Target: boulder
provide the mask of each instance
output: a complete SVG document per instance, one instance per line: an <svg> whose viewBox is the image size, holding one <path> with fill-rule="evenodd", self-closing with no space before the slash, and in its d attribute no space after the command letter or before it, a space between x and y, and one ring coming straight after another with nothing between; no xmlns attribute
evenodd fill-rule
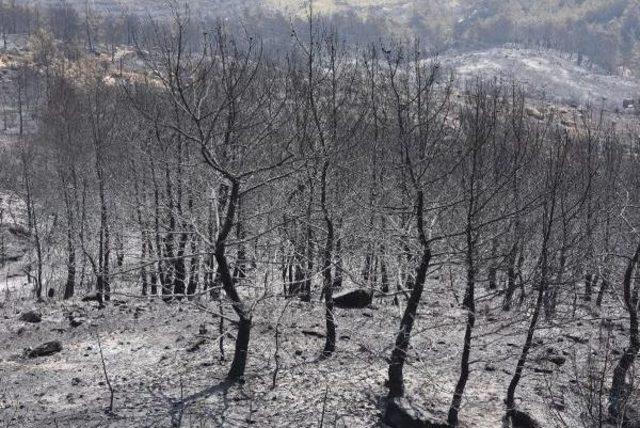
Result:
<svg viewBox="0 0 640 428"><path fill-rule="evenodd" d="M438 420L431 414L413 404L405 398L398 398L387 401L383 422L393 428L448 428L448 424Z"/></svg>
<svg viewBox="0 0 640 428"><path fill-rule="evenodd" d="M373 293L369 290L363 289L348 289L350 290L345 290L333 295L334 306L338 308L347 309L360 309L368 307L372 302Z"/></svg>
<svg viewBox="0 0 640 428"><path fill-rule="evenodd" d="M532 417L528 414L522 411L518 410L512 410L508 416L511 420L512 428L542 428L542 426Z"/></svg>
<svg viewBox="0 0 640 428"><path fill-rule="evenodd" d="M19 320L22 321L32 323L37 323L41 322L42 318L41 314L35 311L29 311L21 314Z"/></svg>
<svg viewBox="0 0 640 428"><path fill-rule="evenodd" d="M34 358L48 356L62 351L62 344L58 341L51 341L40 345L33 349L28 352L27 355L30 358Z"/></svg>

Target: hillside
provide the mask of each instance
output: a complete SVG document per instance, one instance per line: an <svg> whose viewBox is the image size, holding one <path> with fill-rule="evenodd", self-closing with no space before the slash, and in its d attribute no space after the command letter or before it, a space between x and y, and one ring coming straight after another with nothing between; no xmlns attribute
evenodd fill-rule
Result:
<svg viewBox="0 0 640 428"><path fill-rule="evenodd" d="M535 50L513 47L499 47L465 53L448 53L438 57L444 67L451 70L463 81L472 80L479 76L489 79L496 78L504 83L515 82L524 86L531 97L554 104L566 105L604 107L612 111L624 111L623 101L640 99L640 83L635 79L611 75L596 67L589 68L577 65L575 61L558 52L539 49Z"/></svg>
<svg viewBox="0 0 640 428"><path fill-rule="evenodd" d="M0 350L0 424L30 428L62 426L233 427L317 427L321 425L344 428L379 426L387 372L387 360L401 308L392 305L389 298L377 299L372 307L364 310L337 310L340 352L326 362L317 358L324 339L321 302L303 303L271 298L256 306L255 340L244 384L225 388L224 373L233 349L233 336L221 337L215 302L178 302L168 305L159 301L130 297L130 289L103 310L77 300L36 306L24 299L0 304L0 341L12 344ZM581 426L591 391L588 382L589 370L595 370L596 361L608 360L625 339L623 322L602 321L586 308L581 308L577 317L544 324L536 339L521 391L522 407L548 427ZM459 344L464 333L463 315L446 281L429 280L429 292L418 314L419 331L415 334L406 369L408 395L416 404L441 418L448 405L459 363ZM495 318L488 306L479 318L472 377L466 395L460 428L495 428L502 425L503 396L526 328L526 319L516 316ZM62 343L62 352L47 357L27 358L28 351L49 340ZM113 412L105 412L111 399L99 352L103 352L105 369L114 390ZM42 314L42 321L35 324L18 319L32 309ZM220 357L221 342L226 357Z"/></svg>
<svg viewBox="0 0 640 428"><path fill-rule="evenodd" d="M469 50L500 46L506 43L515 43L532 48L550 48L576 55L578 63L590 59L614 74L635 74L640 62L640 5L634 0L549 0L530 2L519 0L500 1L494 0L475 0L471 1L435 0L422 1L410 0L316 0L313 5L315 13L352 40L365 44L375 40L399 37L420 37L428 49L435 52L443 52L450 49ZM282 42L289 37L289 25L302 25L308 14L307 2L299 0L191 0L187 2L175 2L180 7L187 5L198 23L210 26L213 19L219 18L245 29L249 28L263 36L276 33ZM93 20L96 15L151 17L168 17L171 13L170 2L117 0L67 0L61 3L57 0L20 0L15 4L48 10L72 5L82 15L88 11ZM11 16L11 5L7 13Z"/></svg>

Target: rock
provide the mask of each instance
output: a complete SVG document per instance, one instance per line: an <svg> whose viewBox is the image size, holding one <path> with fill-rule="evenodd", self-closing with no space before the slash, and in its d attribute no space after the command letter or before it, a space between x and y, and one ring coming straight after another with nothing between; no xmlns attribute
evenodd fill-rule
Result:
<svg viewBox="0 0 640 428"><path fill-rule="evenodd" d="M102 300L100 298L101 296L97 293L91 293L82 297L81 301L86 302L98 301Z"/></svg>
<svg viewBox="0 0 640 428"><path fill-rule="evenodd" d="M72 311L67 317L70 323L71 327L75 328L78 327L83 324L86 320L86 319L85 315L77 311Z"/></svg>
<svg viewBox="0 0 640 428"><path fill-rule="evenodd" d="M186 352L191 353L198 351L201 347L203 345L206 343L206 339L202 338L193 343L189 346L187 347Z"/></svg>
<svg viewBox="0 0 640 428"><path fill-rule="evenodd" d="M555 355L547 358L547 360L553 363L558 366L561 366L566 362L566 358L562 356L557 355L556 357Z"/></svg>
<svg viewBox="0 0 640 428"><path fill-rule="evenodd" d="M364 289L348 289L333 295L334 305L335 307L345 309L360 309L368 307L372 302L373 293L371 291Z"/></svg>
<svg viewBox="0 0 640 428"><path fill-rule="evenodd" d="M585 344L589 343L589 339L581 338L581 337L569 334L565 334L564 336L569 339L576 343L581 344Z"/></svg>
<svg viewBox="0 0 640 428"><path fill-rule="evenodd" d="M509 417L511 420L512 428L540 428L542 427L538 422L525 412L518 410L511 410Z"/></svg>
<svg viewBox="0 0 640 428"><path fill-rule="evenodd" d="M485 371L488 372L494 372L496 371L496 367L490 364L487 364L485 367Z"/></svg>
<svg viewBox="0 0 640 428"><path fill-rule="evenodd" d="M542 360L550 362L558 366L563 366L566 361L566 357L559 354L559 353L555 348L551 347L547 349L547 354L545 355L541 358Z"/></svg>
<svg viewBox="0 0 640 428"><path fill-rule="evenodd" d="M100 293L91 293L86 295L80 300L83 302L98 302L98 308L100 309L104 308L104 306L102 296Z"/></svg>
<svg viewBox="0 0 640 428"><path fill-rule="evenodd" d="M19 319L22 321L32 323L37 323L41 322L42 318L41 314L35 311L30 311L22 313Z"/></svg>
<svg viewBox="0 0 640 428"><path fill-rule="evenodd" d="M423 409L417 407L404 398L397 398L388 401L385 412L383 422L393 428L447 428L448 424L437 420L434 416L429 414Z"/></svg>
<svg viewBox="0 0 640 428"><path fill-rule="evenodd" d="M79 318L71 317L69 319L71 327L75 328L78 327L83 324L85 320L83 318Z"/></svg>
<svg viewBox="0 0 640 428"><path fill-rule="evenodd" d="M324 334L311 330L303 330L301 331L304 335L311 336L320 338L324 338L325 336Z"/></svg>
<svg viewBox="0 0 640 428"><path fill-rule="evenodd" d="M58 341L51 341L40 345L33 349L28 352L27 355L30 358L34 358L48 356L62 351L62 344Z"/></svg>

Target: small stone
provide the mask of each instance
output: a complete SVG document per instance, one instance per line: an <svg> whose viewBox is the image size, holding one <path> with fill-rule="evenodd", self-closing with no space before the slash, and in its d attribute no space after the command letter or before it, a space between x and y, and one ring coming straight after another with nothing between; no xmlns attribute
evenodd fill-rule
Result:
<svg viewBox="0 0 640 428"><path fill-rule="evenodd" d="M566 358L561 356L551 356L553 357L549 357L548 360L558 366L562 366L566 361Z"/></svg>
<svg viewBox="0 0 640 428"><path fill-rule="evenodd" d="M48 356L62 351L62 344L58 341L47 342L42 344L35 348L29 351L27 355L30 358L34 358Z"/></svg>
<svg viewBox="0 0 640 428"><path fill-rule="evenodd" d="M21 315L19 319L22 321L30 323L38 323L42 321L42 315L39 313L35 311L29 311L22 314Z"/></svg>

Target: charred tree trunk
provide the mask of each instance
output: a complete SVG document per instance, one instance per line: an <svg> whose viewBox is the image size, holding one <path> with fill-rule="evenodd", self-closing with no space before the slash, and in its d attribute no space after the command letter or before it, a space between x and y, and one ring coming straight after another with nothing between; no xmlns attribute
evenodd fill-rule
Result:
<svg viewBox="0 0 640 428"><path fill-rule="evenodd" d="M626 399L625 388L627 373L629 369L633 364L640 349L640 341L638 321L638 302L634 295L632 281L640 256L640 245L638 245L633 256L628 262L623 281L623 294L625 306L629 316L629 343L614 370L611 387L608 400L609 402L609 413L612 418L619 421L624 419L623 410Z"/></svg>
<svg viewBox="0 0 640 428"><path fill-rule="evenodd" d="M516 410L515 405L515 392L523 373L529 352L533 343L533 339L541 311L545 294L547 290L549 265L548 258L548 244L553 218L553 213L554 209L552 207L550 215L549 222L545 227L545 235L543 238L540 263L540 281L538 285L537 297L534 309L529 325L525 342L522 348L520 356L517 363L515 372L509 384L505 401L507 412L507 417L512 418Z"/></svg>
<svg viewBox="0 0 640 428"><path fill-rule="evenodd" d="M423 251L420 263L416 270L416 279L409 298L400 324L400 328L396 337L394 348L391 355L388 373L389 378L387 384L389 389L388 398L391 399L404 396L404 383L403 370L410 342L411 334L417 313L417 311L425 285L427 271L429 267L431 259L431 250L424 232L423 216L424 206L424 196L422 191L419 191L417 196L416 209L416 220L422 248Z"/></svg>
<svg viewBox="0 0 640 428"><path fill-rule="evenodd" d="M329 213L327 206L327 174L329 163L325 162L322 173L321 182L321 205L327 230L327 234L323 256L323 294L325 302L325 312L326 334L325 343L322 355L326 357L330 356L335 351L336 337L336 326L334 316L333 289L332 267L334 239L334 225Z"/></svg>
<svg viewBox="0 0 640 428"><path fill-rule="evenodd" d="M229 371L227 375L227 380L234 381L241 379L244 375L247 361L248 351L248 347L252 323L250 315L238 293L235 284L227 259L226 252L226 241L232 229L240 193L240 185L236 180L232 180L228 208L223 225L216 241L215 250L215 257L217 264L217 270L218 276L225 293L231 301L234 311L239 318L234 357Z"/></svg>
<svg viewBox="0 0 640 428"><path fill-rule="evenodd" d="M518 246L516 242L512 247L508 257L507 276L507 286L502 306L503 311L511 311L511 305L513 300L513 296L517 288L517 275L516 262L517 258Z"/></svg>
<svg viewBox="0 0 640 428"><path fill-rule="evenodd" d="M239 243L237 248L236 263L235 261L233 276L236 281L246 278L246 264L247 262L246 247L244 243L245 235L243 224L241 220L242 216L242 201L240 200L237 212L238 220L236 226L236 238Z"/></svg>
<svg viewBox="0 0 640 428"><path fill-rule="evenodd" d="M168 211L169 219L166 232L163 240L164 248L164 256L168 261L165 265L162 274L162 294L165 302L172 299L176 284L172 280L174 272L175 264L170 262L175 258L174 249L174 235L177 225L172 181L168 163L165 162L165 177L166 195L168 206Z"/></svg>
<svg viewBox="0 0 640 428"><path fill-rule="evenodd" d="M186 289L186 275L185 254L188 241L188 234L184 231L180 237L176 254L173 265L174 275L173 293L176 299L180 300L184 297Z"/></svg>
<svg viewBox="0 0 640 428"><path fill-rule="evenodd" d="M138 182L137 178L134 183L137 207L136 210L137 219L140 230L141 252L140 260L141 260L140 278L141 282L141 292L143 296L147 296L149 287L147 268L147 259L149 252L149 240L147 234L146 226L142 216L142 205L146 203L146 197L141 198Z"/></svg>
<svg viewBox="0 0 640 428"><path fill-rule="evenodd" d="M62 297L66 300L72 298L75 292L76 268L76 254L73 236L73 223L72 212L69 199L65 189L65 202L67 213L67 278L65 284L64 296Z"/></svg>
<svg viewBox="0 0 640 428"><path fill-rule="evenodd" d="M471 233L471 229L467 228L467 245L468 245L466 258L467 272L467 282L465 294L463 301L463 308L467 313L467 319L465 333L463 341L463 348L460 366L461 370L454 392L448 415L448 422L450 426L455 427L458 425L458 417L463 395L470 372L469 361L470 359L472 335L476 320L475 297L475 284L476 280L475 275L475 247Z"/></svg>
<svg viewBox="0 0 640 428"><path fill-rule="evenodd" d="M187 295L192 296L196 293L200 280L200 259L197 253L198 253L199 241L194 234L191 241L191 255L190 268L189 283L187 289Z"/></svg>
<svg viewBox="0 0 640 428"><path fill-rule="evenodd" d="M166 284L167 280L165 272L165 265L163 262L163 252L162 239L160 225L160 190L155 170L155 163L152 158L151 165L151 173L154 189L153 193L154 205L154 221L155 255L157 259L155 271L156 272L155 277L157 278L157 282L163 295L165 293ZM157 289L156 292L151 294L157 294Z"/></svg>
<svg viewBox="0 0 640 428"><path fill-rule="evenodd" d="M498 242L497 238L493 238L492 241L491 247L490 262L490 266L488 272L488 290L495 290L497 287L497 276L498 266L496 260L497 253L498 247Z"/></svg>
<svg viewBox="0 0 640 428"><path fill-rule="evenodd" d="M343 282L343 269L344 269L342 253L342 238L341 236L336 240L335 257L335 272L334 276L333 285L334 290L342 288Z"/></svg>

